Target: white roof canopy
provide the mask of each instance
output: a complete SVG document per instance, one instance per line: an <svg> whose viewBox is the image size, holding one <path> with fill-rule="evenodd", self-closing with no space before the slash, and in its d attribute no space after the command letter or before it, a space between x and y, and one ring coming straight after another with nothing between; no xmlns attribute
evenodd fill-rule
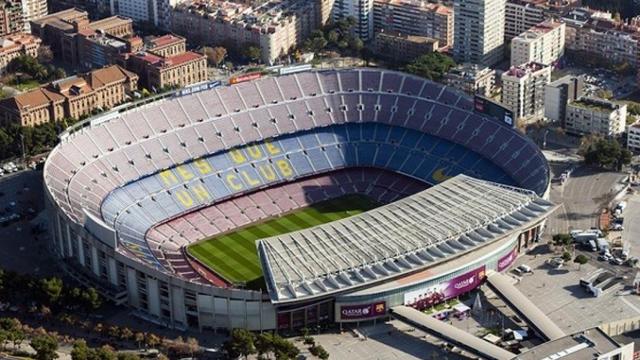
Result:
<svg viewBox="0 0 640 360"><path fill-rule="evenodd" d="M459 175L436 186L398 201L355 216L300 231L265 239L258 242L258 250L270 295L274 303L300 300L358 287L431 266L446 259L458 256L472 249L500 238L519 228L543 218L556 208L553 204L537 196L534 192L476 179L463 175Z"/></svg>

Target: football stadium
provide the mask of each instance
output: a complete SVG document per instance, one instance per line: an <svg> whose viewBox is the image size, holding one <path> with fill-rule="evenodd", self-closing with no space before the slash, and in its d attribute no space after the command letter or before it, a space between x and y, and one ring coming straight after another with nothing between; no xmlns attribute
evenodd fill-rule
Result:
<svg viewBox="0 0 640 360"><path fill-rule="evenodd" d="M469 292L481 284L487 272L507 270L519 253L536 245L546 218L557 207L546 200L549 184L549 166L537 146L505 122L476 111L473 99L439 84L398 72L375 69L346 69L303 72L230 81L231 85L209 86L103 114L65 132L45 163L44 174L51 227L51 247L68 274L85 284L96 287L107 298L131 308L134 315L173 328L283 330L337 323L367 321L387 317L390 306L407 305L420 309Z"/></svg>

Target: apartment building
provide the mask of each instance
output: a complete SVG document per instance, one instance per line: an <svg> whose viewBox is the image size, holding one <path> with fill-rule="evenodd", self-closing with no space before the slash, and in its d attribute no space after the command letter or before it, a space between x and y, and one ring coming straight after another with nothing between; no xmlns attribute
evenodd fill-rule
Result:
<svg viewBox="0 0 640 360"><path fill-rule="evenodd" d="M84 74L73 76L53 82L43 87L5 99L0 101L0 123L4 125L15 123L25 126L34 126L53 121L58 121L66 117L77 118L89 115L97 110L106 110L124 102L137 87L138 76L115 65Z"/></svg>
<svg viewBox="0 0 640 360"><path fill-rule="evenodd" d="M564 123L566 116L566 110L567 104L583 96L584 92L584 82L582 76L577 76L567 75L548 84L545 88L545 99L544 103L545 111L545 118L550 121Z"/></svg>
<svg viewBox="0 0 640 360"><path fill-rule="evenodd" d="M613 63L626 63L635 68L639 66L638 57L640 50L639 40L640 38L638 28L614 20L610 13L597 12L587 9L576 9L561 19L566 23L566 48L578 56L591 56L603 59Z"/></svg>
<svg viewBox="0 0 640 360"><path fill-rule="evenodd" d="M375 52L379 56L396 62L403 63L409 62L418 57L438 50L440 48L438 40L432 38L420 36L408 35L400 33L390 33L382 31L377 33L373 42L373 48Z"/></svg>
<svg viewBox="0 0 640 360"><path fill-rule="evenodd" d="M173 9L171 31L187 38L190 42L202 45L223 46L240 50L247 46L256 46L260 48L262 61L266 63L270 63L287 54L293 49L298 48L308 36L322 25L320 21L327 15L321 13L326 10L327 0L303 1L299 0L267 1L262 6L253 8L246 4L212 0L189 0L180 3Z"/></svg>
<svg viewBox="0 0 640 360"><path fill-rule="evenodd" d="M506 2L505 15L505 41L509 41L513 38L519 35L545 20L545 15L547 0L509 0Z"/></svg>
<svg viewBox="0 0 640 360"><path fill-rule="evenodd" d="M452 69L445 75L444 80L446 84L457 89L465 92L470 95L479 94L486 97L490 96L495 83L495 70L475 64L467 63L458 66Z"/></svg>
<svg viewBox="0 0 640 360"><path fill-rule="evenodd" d="M374 0L335 0L333 8L333 17L334 21L344 18L351 17L356 20L355 35L364 41L368 41L374 38Z"/></svg>
<svg viewBox="0 0 640 360"><path fill-rule="evenodd" d="M109 47L117 48L125 45L119 43L120 39L129 37L133 35L133 23L131 19L115 16L91 22L87 12L76 9L69 9L61 12L52 14L31 22L32 28L32 33L42 38L44 43L50 46L56 57L75 68L87 68L104 65L109 63L100 52L104 52ZM88 49L89 43L98 44L94 49ZM96 59L94 63L92 59Z"/></svg>
<svg viewBox="0 0 640 360"><path fill-rule="evenodd" d="M140 84L150 90L158 90L170 87L182 87L208 80L206 56L186 50L186 39L172 34L150 38L140 46L136 47L132 52L120 55L117 63L140 76Z"/></svg>
<svg viewBox="0 0 640 360"><path fill-rule="evenodd" d="M627 104L620 104L604 99L585 97L581 97L567 105L565 125L565 132L578 135L593 134L609 137L620 135L625 131L627 112Z"/></svg>
<svg viewBox="0 0 640 360"><path fill-rule="evenodd" d="M544 93L546 85L550 82L551 76L551 67L536 63L530 63L512 67L501 75L502 85L502 103L507 107L512 110L516 119L525 120L533 120L543 116L544 112Z"/></svg>
<svg viewBox="0 0 640 360"><path fill-rule="evenodd" d="M504 44L505 0L454 0L454 41L453 54L455 59L458 63L469 62L488 66L492 66L503 60L504 54Z"/></svg>
<svg viewBox="0 0 640 360"><path fill-rule="evenodd" d="M374 0L374 26L376 33L383 31L387 33L399 33L436 39L441 47L450 47L453 43L453 30L454 25L453 16L453 8L439 4L429 3L419 0Z"/></svg>
<svg viewBox="0 0 640 360"><path fill-rule="evenodd" d="M533 27L512 39L511 44L511 66L515 66L532 62L539 63L545 65L552 65L558 61L564 54L565 48L565 24L553 21L545 21Z"/></svg>
<svg viewBox="0 0 640 360"><path fill-rule="evenodd" d="M47 0L21 0L23 17L24 27L25 25L24 31L29 32L31 31L30 22L42 18L48 14L48 7Z"/></svg>
<svg viewBox="0 0 640 360"><path fill-rule="evenodd" d="M627 127L627 148L632 151L636 153L640 152L640 122L635 122L635 123Z"/></svg>
<svg viewBox="0 0 640 360"><path fill-rule="evenodd" d="M21 2L16 0L5 1L0 2L0 36L4 36L24 31L24 23Z"/></svg>
<svg viewBox="0 0 640 360"><path fill-rule="evenodd" d="M117 15L127 17L132 19L137 23L143 23L148 24L163 30L169 30L171 22L170 20L172 7L178 4L178 0L108 0L110 15Z"/></svg>
<svg viewBox="0 0 640 360"><path fill-rule="evenodd" d="M0 74L5 73L7 66L13 59L23 55L28 55L36 58L41 43L40 39L30 34L22 33L17 33L0 38Z"/></svg>

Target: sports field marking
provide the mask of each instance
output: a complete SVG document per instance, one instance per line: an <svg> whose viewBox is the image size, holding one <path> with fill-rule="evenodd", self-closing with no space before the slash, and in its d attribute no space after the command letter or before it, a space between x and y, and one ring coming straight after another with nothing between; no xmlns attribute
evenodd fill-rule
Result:
<svg viewBox="0 0 640 360"><path fill-rule="evenodd" d="M300 230L352 216L369 210L379 206L377 202L363 195L353 194L321 202L306 208L299 209L283 216L270 219L232 232L195 243L187 248L188 253L222 277L233 284L245 284L249 287L263 287L262 272L255 243L257 240Z"/></svg>

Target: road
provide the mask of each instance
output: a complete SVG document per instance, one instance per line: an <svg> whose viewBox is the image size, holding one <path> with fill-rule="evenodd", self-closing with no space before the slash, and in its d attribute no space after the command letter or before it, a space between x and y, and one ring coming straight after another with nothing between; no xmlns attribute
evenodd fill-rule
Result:
<svg viewBox="0 0 640 360"><path fill-rule="evenodd" d="M597 226L597 217L601 208L607 205L611 199L613 186L623 178L624 174L613 172L601 172L585 167L577 167L564 185L553 183L550 195L551 201L563 205L549 218L547 234L551 235L559 233L566 233L574 229L586 229ZM552 166L552 171L555 176L571 165L557 166Z"/></svg>
<svg viewBox="0 0 640 360"><path fill-rule="evenodd" d="M621 234L623 242L623 246L629 250L631 256L640 258L640 221L637 220L640 219L640 195L636 194L631 196L626 199L627 203L627 206L623 214L624 220L624 229Z"/></svg>

